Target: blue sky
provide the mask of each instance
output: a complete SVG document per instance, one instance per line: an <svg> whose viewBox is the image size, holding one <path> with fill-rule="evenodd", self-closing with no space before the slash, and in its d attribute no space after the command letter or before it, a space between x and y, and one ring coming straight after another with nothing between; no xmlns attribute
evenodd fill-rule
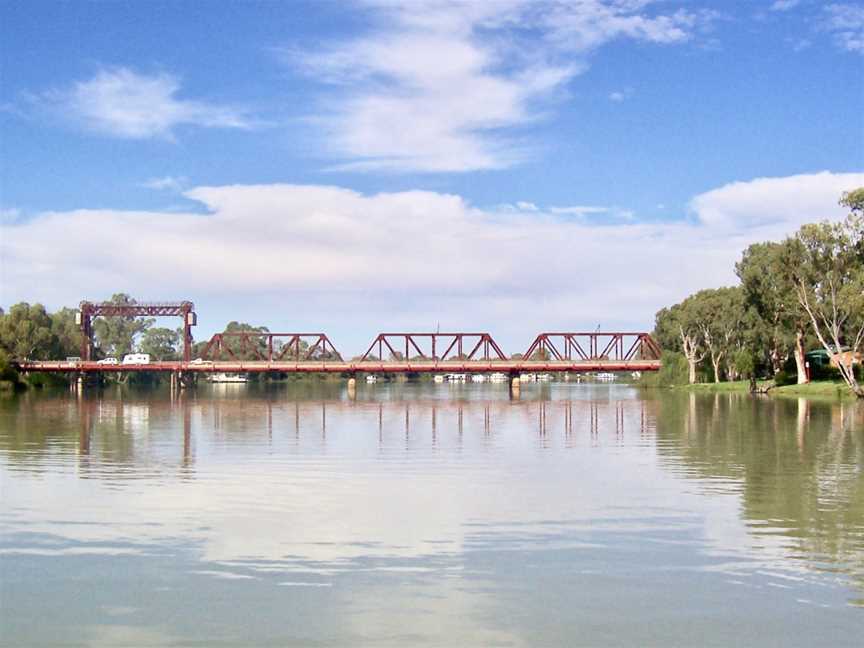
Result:
<svg viewBox="0 0 864 648"><path fill-rule="evenodd" d="M864 8L857 3L780 0L725 2L623 0L459 2L75 3L6 1L0 7L0 109L3 306L25 298L55 307L124 290L145 299L188 297L200 304L202 332L219 329L225 319L242 319L276 328L327 328L354 346L388 326L488 327L520 341L536 328L572 328L604 321L616 326L650 327L655 310L694 289L732 282L731 264L746 243L791 233L801 222L837 216L836 194L864 182ZM302 314L280 306L303 303ZM360 334L346 318L363 323Z"/></svg>

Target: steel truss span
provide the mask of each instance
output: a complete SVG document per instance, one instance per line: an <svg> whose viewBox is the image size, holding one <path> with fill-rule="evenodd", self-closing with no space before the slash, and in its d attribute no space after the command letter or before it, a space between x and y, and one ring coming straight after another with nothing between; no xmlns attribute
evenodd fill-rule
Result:
<svg viewBox="0 0 864 648"><path fill-rule="evenodd" d="M326 373L423 373L456 372L462 373L503 372L513 375L528 372L654 371L660 368L661 348L649 334L636 332L576 332L539 334L524 353L507 356L488 332L437 332L379 333L364 353L347 363L325 333L275 333L267 331L229 331L215 334L200 350L193 361L191 327L198 324L192 301L137 303L92 302L81 301L76 319L82 333L81 357L58 361L17 360L12 363L22 371L82 373L144 372L149 371L193 374L217 372ZM183 321L183 359L179 361L161 361L138 364L96 362L93 358L93 320L98 317L181 317Z"/></svg>
<svg viewBox="0 0 864 648"><path fill-rule="evenodd" d="M537 336L524 355L523 358L541 357L561 361L580 360L585 361L602 360L629 361L635 359L648 359L659 360L662 352L656 341L648 333L628 332L598 332L587 333L542 333Z"/></svg>
<svg viewBox="0 0 864 648"><path fill-rule="evenodd" d="M69 372L132 372L143 371L201 373L231 372L310 373L468 373L501 372L513 375L523 372L607 372L655 371L660 368L661 348L648 333L602 332L540 333L524 353L508 358L489 333L380 333L363 355L346 362L325 333L277 333L244 331L219 333L213 336L195 360L153 362L146 364L100 364L88 358L78 361L22 361L15 364L24 371Z"/></svg>
<svg viewBox="0 0 864 648"><path fill-rule="evenodd" d="M270 363L291 360L296 362L318 360L322 361L333 360L342 361L342 357L324 333L281 333L240 331L216 333L200 352L200 359L214 361L223 359L238 360L244 356L252 356L253 359Z"/></svg>
<svg viewBox="0 0 864 648"><path fill-rule="evenodd" d="M383 360L385 352L389 351L390 357L399 360L409 360L413 358L419 360L447 360L447 358L465 360L507 360L506 356L488 333L437 333L382 333L378 335L361 358L362 361L373 360ZM377 350L377 357L373 354Z"/></svg>
<svg viewBox="0 0 864 648"><path fill-rule="evenodd" d="M359 361L355 362L333 361L306 361L292 362L236 361L167 361L133 365L129 364L107 365L91 361L72 362L62 361L23 361L15 363L21 371L74 373L160 372L206 373L363 373L477 373L498 372L510 374L518 374L524 372L560 372L579 373L605 371L610 372L657 371L660 367L660 360L609 361L605 360L583 361L523 361L519 360L477 361Z"/></svg>

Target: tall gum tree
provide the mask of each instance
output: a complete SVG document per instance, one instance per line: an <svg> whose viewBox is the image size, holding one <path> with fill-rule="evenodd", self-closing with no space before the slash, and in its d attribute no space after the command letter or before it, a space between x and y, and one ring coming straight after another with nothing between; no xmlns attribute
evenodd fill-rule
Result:
<svg viewBox="0 0 864 648"><path fill-rule="evenodd" d="M796 363L798 385L809 381L805 363L805 337L809 319L798 303L794 281L786 265L786 243L765 242L751 245L744 252L741 259L736 265L736 273L740 280L745 304L753 308L761 321L751 323L759 329L759 337L766 342L768 359L774 374L780 371L791 349Z"/></svg>
<svg viewBox="0 0 864 648"><path fill-rule="evenodd" d="M695 384L697 367L704 359L706 355L705 342L694 295L686 299L681 303L657 312L655 326L655 334L662 347L669 349L680 349L688 363L688 384Z"/></svg>
<svg viewBox="0 0 864 648"><path fill-rule="evenodd" d="M857 382L853 364L860 362L861 352L864 347L864 187L842 195L841 204L850 208L851 212L844 222L838 223L825 222L803 226L794 237L785 242L787 267L793 280L799 305L809 319L815 334L824 348L833 358L844 381L859 398L864 398L864 387Z"/></svg>
<svg viewBox="0 0 864 648"><path fill-rule="evenodd" d="M713 368L714 382L719 384L722 365L735 351L736 338L742 325L742 320L745 314L741 287L726 287L724 288L703 290L692 296L691 309L693 319L700 330Z"/></svg>

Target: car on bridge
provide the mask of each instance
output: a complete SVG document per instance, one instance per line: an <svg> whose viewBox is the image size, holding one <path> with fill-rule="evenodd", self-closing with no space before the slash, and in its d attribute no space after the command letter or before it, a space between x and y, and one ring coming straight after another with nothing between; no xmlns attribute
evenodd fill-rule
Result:
<svg viewBox="0 0 864 648"><path fill-rule="evenodd" d="M97 361L97 365L117 365L120 363L116 357L107 357Z"/></svg>
<svg viewBox="0 0 864 648"><path fill-rule="evenodd" d="M150 355L145 353L135 353L133 354L128 354L124 356L121 365L129 365L150 364Z"/></svg>

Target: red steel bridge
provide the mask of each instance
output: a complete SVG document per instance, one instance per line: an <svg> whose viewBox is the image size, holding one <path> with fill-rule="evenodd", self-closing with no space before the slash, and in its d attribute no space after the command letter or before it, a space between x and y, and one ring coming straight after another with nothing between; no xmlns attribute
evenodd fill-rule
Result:
<svg viewBox="0 0 864 648"><path fill-rule="evenodd" d="M537 335L523 353L506 355L488 332L422 332L380 333L362 355L346 361L325 333L280 333L265 331L230 331L216 334L193 355L191 327L198 324L192 301L175 303L125 304L81 302L77 320L83 335L81 357L62 360L20 360L15 363L21 371L83 373L151 371L187 374L223 372L320 373L465 373L498 372L515 375L525 372L655 371L660 368L661 348L647 332L548 332ZM183 359L132 364L124 362L109 364L94 359L93 322L94 317L165 317L181 317L183 324Z"/></svg>

